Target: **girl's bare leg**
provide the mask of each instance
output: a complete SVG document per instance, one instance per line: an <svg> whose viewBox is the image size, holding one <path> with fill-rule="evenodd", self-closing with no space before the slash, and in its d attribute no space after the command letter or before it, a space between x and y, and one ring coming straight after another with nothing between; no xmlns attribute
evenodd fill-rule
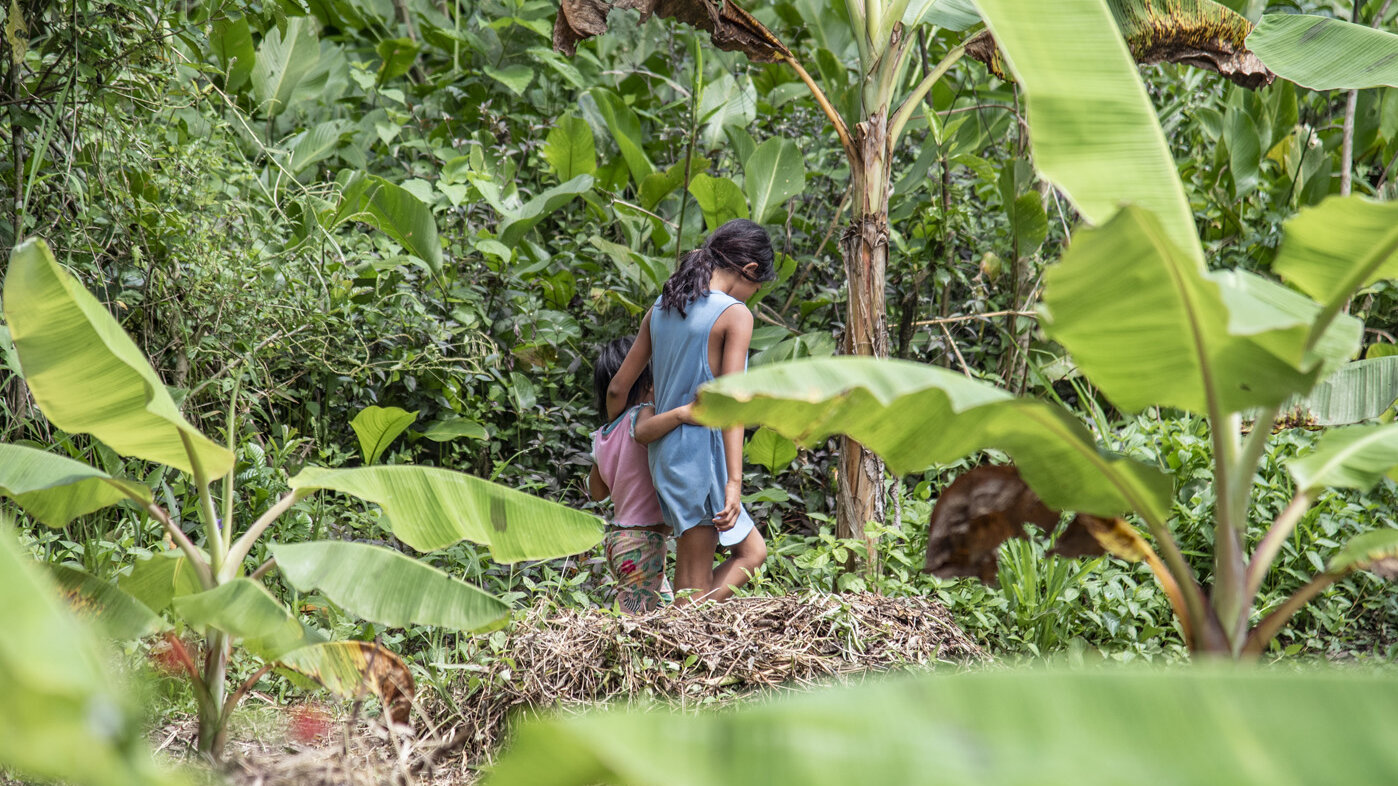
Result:
<svg viewBox="0 0 1398 786"><path fill-rule="evenodd" d="M713 588L714 580L713 560L718 541L718 533L714 526L694 526L683 533L678 540L674 588L677 595L684 590L696 590L692 600L677 600L677 605L699 599Z"/></svg>
<svg viewBox="0 0 1398 786"><path fill-rule="evenodd" d="M731 556L713 572L712 589L704 598L721 601L732 597L735 589L746 583L765 560L767 553L766 542L755 527L744 540L730 548Z"/></svg>

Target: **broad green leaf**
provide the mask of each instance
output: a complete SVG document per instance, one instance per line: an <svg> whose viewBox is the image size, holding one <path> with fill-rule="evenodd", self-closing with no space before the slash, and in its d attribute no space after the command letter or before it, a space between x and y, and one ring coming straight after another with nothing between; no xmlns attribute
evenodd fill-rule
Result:
<svg viewBox="0 0 1398 786"><path fill-rule="evenodd" d="M558 786L668 784L679 786L848 786L852 784L1075 786L1087 784L1194 784L1218 786L1330 783L1385 783L1398 766L1398 750L1388 742L1398 730L1392 707L1398 700L1398 678L1382 673L1199 668L1183 669L1027 669L905 676L752 704L731 712L613 711L529 721L483 783L487 786ZM1297 718L1308 719L1303 737L1297 737Z"/></svg>
<svg viewBox="0 0 1398 786"><path fill-rule="evenodd" d="M586 94L594 100L599 113L618 146L635 182L639 183L644 177L655 170L645 151L640 121L634 110L627 106L616 93L601 87L594 87Z"/></svg>
<svg viewBox="0 0 1398 786"><path fill-rule="evenodd" d="M500 68L496 68L488 66L482 69L483 73L503 85L516 95L521 96L533 80L535 73L534 69L522 64L517 64Z"/></svg>
<svg viewBox="0 0 1398 786"><path fill-rule="evenodd" d="M418 411L409 412L397 407L384 408L376 406L371 406L362 410L350 423L357 436L366 465L375 463L391 443L416 420Z"/></svg>
<svg viewBox="0 0 1398 786"><path fill-rule="evenodd" d="M699 99L698 114L702 128L698 140L702 149L710 150L724 146L726 132L730 129L744 129L752 126L756 118L756 90L750 79L737 80L730 73L724 73L704 86ZM743 160L745 156L740 155L738 160Z"/></svg>
<svg viewBox="0 0 1398 786"><path fill-rule="evenodd" d="M340 145L341 137L353 130L353 125L346 121L336 120L318 124L297 135L287 142L291 152L287 164L287 169L294 175L299 174L333 154Z"/></svg>
<svg viewBox="0 0 1398 786"><path fill-rule="evenodd" d="M1076 364L1116 405L1129 412L1160 404L1209 415L1211 400L1221 412L1237 412L1253 407L1280 404L1288 395L1308 390L1317 374L1303 358L1310 323L1228 284L1228 279L1209 276L1169 240L1154 217L1138 208L1126 207L1104 227L1078 232L1061 262L1048 270L1045 277L1046 333L1070 351Z"/></svg>
<svg viewBox="0 0 1398 786"><path fill-rule="evenodd" d="M378 466L341 470L307 467L289 481L291 488L302 491L321 489L340 491L380 505L391 529L400 540L419 551L431 551L465 540L488 545L495 560L507 563L567 556L591 549L602 537L602 521L595 516L462 473L432 467Z"/></svg>
<svg viewBox="0 0 1398 786"><path fill-rule="evenodd" d="M488 439L489 435L484 426L478 422L468 418L454 417L433 422L422 434L423 437L438 442L445 442L464 437L474 439Z"/></svg>
<svg viewBox="0 0 1398 786"><path fill-rule="evenodd" d="M1393 468L1398 465L1398 423L1379 426L1354 426L1327 430L1313 450L1289 462L1288 469L1297 482L1299 489L1315 493L1329 487L1354 489L1367 492Z"/></svg>
<svg viewBox="0 0 1398 786"><path fill-rule="evenodd" d="M757 430L747 442L745 448L745 457L748 462L764 466L773 474L785 469L798 455L797 448L793 442L770 428L763 427Z"/></svg>
<svg viewBox="0 0 1398 786"><path fill-rule="evenodd" d="M570 114L565 114L557 120L548 135L542 150L543 157L550 164L561 181L568 181L580 175L596 172L596 149L594 136L590 126L585 121Z"/></svg>
<svg viewBox="0 0 1398 786"><path fill-rule="evenodd" d="M1270 69L1283 78L1314 90L1359 89L1381 86L1398 86L1398 35L1327 17L1297 14L1265 14L1247 39L1247 45Z"/></svg>
<svg viewBox="0 0 1398 786"><path fill-rule="evenodd" d="M1026 256L1032 254L1041 246L1047 235L1048 225L1047 216L1043 203L1043 197L1035 190L1020 195L1012 201L1010 214L1011 228L1017 240L1020 256Z"/></svg>
<svg viewBox="0 0 1398 786"><path fill-rule="evenodd" d="M111 583L97 578L83 571L63 565L50 565L49 568L56 582L60 586L69 605L79 617L93 619L111 637L118 640L132 640L160 632L169 627L157 614L134 597Z"/></svg>
<svg viewBox="0 0 1398 786"><path fill-rule="evenodd" d="M96 786L138 786L176 782L174 778L155 767L146 748L143 716L119 690L121 683L106 667L107 660L92 632L64 607L56 587L33 562L22 555L9 523L0 520L0 608L4 608L5 630L0 639L0 696L4 696L4 710L0 714L0 765L10 774Z"/></svg>
<svg viewBox="0 0 1398 786"><path fill-rule="evenodd" d="M1359 289L1377 281L1398 276L1398 202L1380 203L1361 197L1331 197L1315 207L1304 209L1284 224L1284 237L1273 265L1273 271L1316 300L1327 305L1339 305Z"/></svg>
<svg viewBox="0 0 1398 786"><path fill-rule="evenodd" d="M377 84L381 85L408 73L417 59L421 47L409 38L381 39L374 49L382 61L376 75Z"/></svg>
<svg viewBox="0 0 1398 786"><path fill-rule="evenodd" d="M96 511L132 497L148 502L152 499L150 490L141 484L112 477L101 471L70 459L33 448L0 443L0 495L14 499L17 504L41 523L58 528L64 527L76 517Z"/></svg>
<svg viewBox="0 0 1398 786"><path fill-rule="evenodd" d="M186 439L209 479L221 477L233 467L234 454L203 436L186 421L140 350L101 303L56 262L44 241L32 238L13 250L4 287L5 316L30 389L39 407L53 424L66 432L90 434L121 455L133 456L192 472Z"/></svg>
<svg viewBox="0 0 1398 786"><path fill-rule="evenodd" d="M954 461L986 448L1001 449L1014 459L1026 481L1049 507L1111 517L1133 509L1162 522L1172 503L1171 479L1150 466L1100 451L1090 433L1064 410L1040 401L1015 398L1005 391L945 369L902 361L838 357L767 365L744 374L724 376L700 388L695 416L709 426L764 425L802 445L814 446L834 434L847 434L881 456L893 473L901 475Z"/></svg>
<svg viewBox="0 0 1398 786"><path fill-rule="evenodd" d="M782 208L788 200L800 194L804 188L806 173L803 155L793 141L781 138L771 138L759 145L744 164L744 187L750 203L753 219L763 224L781 215Z"/></svg>
<svg viewBox="0 0 1398 786"><path fill-rule="evenodd" d="M1190 208L1172 157L1134 63L1103 0L1062 0L1050 4L1035 0L975 0L1025 94L1035 164L1046 178L1061 188L1090 224L1104 224L1125 204L1136 204L1156 214L1172 242L1198 265L1204 260Z"/></svg>
<svg viewBox="0 0 1398 786"><path fill-rule="evenodd" d="M1317 425L1332 426L1351 424L1379 417L1391 408L1398 399L1398 356L1390 355L1370 358L1343 365L1332 375L1324 379L1304 398L1288 403L1312 419Z"/></svg>
<svg viewBox="0 0 1398 786"><path fill-rule="evenodd" d="M226 75L224 89L230 93L235 93L247 82L253 71L256 58L250 28L245 16L232 20L225 18L212 22L209 37L210 47L220 67Z"/></svg>
<svg viewBox="0 0 1398 786"><path fill-rule="evenodd" d="M1328 573L1343 573L1355 570L1372 570L1385 578L1394 578L1398 568L1398 529L1386 528L1364 533L1351 539L1332 558L1327 568Z"/></svg>
<svg viewBox="0 0 1398 786"><path fill-rule="evenodd" d="M175 597L202 592L196 571L184 554L176 549L168 552L160 552L136 561L129 573L117 580L117 587L157 613L167 609Z"/></svg>
<svg viewBox="0 0 1398 786"><path fill-rule="evenodd" d="M902 20L905 27L911 28L919 24L928 24L954 31L962 31L981 22L980 16L971 0L911 0L908 4Z"/></svg>
<svg viewBox="0 0 1398 786"><path fill-rule="evenodd" d="M440 273L443 263L442 247L438 237L436 224L429 207L405 189L373 174L356 173L345 184L339 205L327 225L332 228L346 221L359 221L370 225L388 234L409 252L425 262L434 273Z"/></svg>
<svg viewBox="0 0 1398 786"><path fill-rule="evenodd" d="M278 568L293 587L303 592L318 590L335 603L361 619L390 626L429 625L458 630L476 630L496 625L508 615L509 605L474 586L452 578L444 572L392 550L364 544L328 541L301 544L284 544L270 546Z"/></svg>
<svg viewBox="0 0 1398 786"><path fill-rule="evenodd" d="M724 177L713 177L705 173L700 173L692 178L689 189L703 213L708 230L712 231L733 218L749 218L748 206L742 190L732 181Z"/></svg>
<svg viewBox="0 0 1398 786"><path fill-rule="evenodd" d="M1323 307L1311 299L1289 287L1245 270L1211 271L1207 277L1217 283L1229 310L1231 330L1236 333L1250 335L1261 345L1283 358L1295 359L1297 347L1292 333L1287 329L1297 324L1314 325ZM1300 362L1303 366L1319 362L1319 378L1323 378L1337 371L1355 356L1362 341L1364 325L1357 319L1347 315L1337 315L1317 342L1304 356Z"/></svg>
<svg viewBox="0 0 1398 786"><path fill-rule="evenodd" d="M511 210L504 215L497 229L499 241L510 247L516 246L530 229L577 197L590 191L595 180L591 174L581 174L570 180L541 192L516 210Z"/></svg>
<svg viewBox="0 0 1398 786"><path fill-rule="evenodd" d="M274 116L285 110L296 88L315 66L320 56L319 44L311 27L313 21L306 17L295 17L287 20L284 31L276 27L269 29L258 48L254 66L251 73L251 82L258 107L269 116Z"/></svg>
<svg viewBox="0 0 1398 786"><path fill-rule="evenodd" d="M178 596L173 599L174 610L182 619L199 628L211 627L243 640L244 647L260 657L273 661L289 651L324 641L324 637L311 629L305 628L289 610L260 584L248 578L238 578L209 590L194 594Z"/></svg>
<svg viewBox="0 0 1398 786"><path fill-rule="evenodd" d="M1229 154L1230 168L1234 183L1234 197L1241 198L1252 192L1258 183L1262 153L1260 141L1255 123L1247 113L1234 108L1225 115L1224 137Z"/></svg>
<svg viewBox="0 0 1398 786"><path fill-rule="evenodd" d="M681 161L672 165L664 172L656 172L646 176L639 185L639 194L642 207L648 210L654 210L663 199L684 185L685 177L685 163ZM691 178L708 170L709 160L695 156L692 160L689 174Z"/></svg>

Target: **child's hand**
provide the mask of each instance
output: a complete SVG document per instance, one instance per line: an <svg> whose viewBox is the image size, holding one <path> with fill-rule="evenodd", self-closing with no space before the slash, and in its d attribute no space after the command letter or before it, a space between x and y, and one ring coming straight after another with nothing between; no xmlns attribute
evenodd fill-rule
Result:
<svg viewBox="0 0 1398 786"><path fill-rule="evenodd" d="M714 523L717 530L726 531L730 529L736 524L741 506L741 479L730 479L725 487L725 506L714 518Z"/></svg>
<svg viewBox="0 0 1398 786"><path fill-rule="evenodd" d="M689 403L677 408L677 415L681 423L689 425L702 425L693 417L693 402Z"/></svg>

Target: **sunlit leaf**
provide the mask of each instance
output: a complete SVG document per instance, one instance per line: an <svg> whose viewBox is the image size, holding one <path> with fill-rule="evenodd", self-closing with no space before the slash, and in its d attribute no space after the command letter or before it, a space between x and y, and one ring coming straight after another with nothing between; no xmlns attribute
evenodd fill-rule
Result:
<svg viewBox="0 0 1398 786"><path fill-rule="evenodd" d="M18 445L0 444L0 496L9 497L37 520L52 527L64 527L73 519L133 497L148 502L152 499L150 490L138 483L112 477L101 471L65 457Z"/></svg>
<svg viewBox="0 0 1398 786"><path fill-rule="evenodd" d="M197 593L202 590L196 571L182 551L174 550L166 552L160 552L136 561L129 574L118 579L117 586L153 611L159 612L168 608L175 597Z"/></svg>
<svg viewBox="0 0 1398 786"><path fill-rule="evenodd" d="M962 31L981 22L980 16L971 0L911 0L908 4L902 21L905 27L911 28L919 24L928 24L954 31Z"/></svg>
<svg viewBox="0 0 1398 786"><path fill-rule="evenodd" d="M547 162L551 165L561 181L568 181L580 175L594 173L596 169L596 147L593 133L586 121L570 114L565 114L557 119L547 137L541 152Z"/></svg>
<svg viewBox="0 0 1398 786"><path fill-rule="evenodd" d="M374 464L391 443L417 419L417 411L409 412L397 407L384 408L376 406L370 406L360 411L350 424L358 438L365 464Z"/></svg>
<svg viewBox="0 0 1398 786"><path fill-rule="evenodd" d="M507 246L518 244L525 234L544 219L570 202L577 197L590 191L594 182L592 175L581 174L568 181L543 191L515 210L508 211L502 216L502 220L497 228L499 240Z"/></svg>
<svg viewBox="0 0 1398 786"><path fill-rule="evenodd" d="M689 189L704 215L706 225L711 232L733 218L749 218L747 202L742 190L732 181L725 177L714 177L701 172L691 180Z"/></svg>
<svg viewBox="0 0 1398 786"><path fill-rule="evenodd" d="M1035 164L1046 178L1061 188L1090 224L1103 224L1125 204L1136 204L1158 215L1168 237L1190 259L1202 265L1203 256L1190 209L1172 156L1132 58L1103 0L1060 0L1051 4L1035 0L976 0L1025 95Z"/></svg>
<svg viewBox="0 0 1398 786"><path fill-rule="evenodd" d="M4 287L4 312L30 390L39 407L54 425L70 433L90 434L120 454L162 463L188 472L192 471L186 440L209 478L221 477L231 469L235 457L225 448L209 440L187 422L140 350L101 303L55 261L46 243L32 238L13 249Z"/></svg>
<svg viewBox="0 0 1398 786"><path fill-rule="evenodd" d="M581 716L558 716L525 725L485 782L489 786L566 786L674 783L683 786L847 786L851 784L995 784L999 786L1080 786L1085 783L1180 784L1383 783L1398 766L1398 752L1388 742L1398 729L1391 707L1398 701L1398 679L1383 673L1205 668L1157 669L1003 670L897 678L748 705L734 712L610 711ZM1308 718L1303 743L1275 744L1260 741L1297 740L1296 718Z"/></svg>
<svg viewBox="0 0 1398 786"><path fill-rule="evenodd" d="M123 591L110 582L99 579L83 571L63 565L49 565L50 572L61 588L70 607L80 618L92 619L111 637L118 640L132 640L157 633L169 627L158 615L133 596Z"/></svg>
<svg viewBox="0 0 1398 786"><path fill-rule="evenodd" d="M744 187L751 205L752 215L759 223L769 222L780 215L781 208L787 201L801 193L804 188L806 173L803 156L795 143L788 139L772 138L760 144L744 164Z"/></svg>
<svg viewBox="0 0 1398 786"><path fill-rule="evenodd" d="M1398 401L1398 356L1390 355L1373 357L1345 364L1331 375L1323 380L1305 397L1288 403L1317 425L1330 426L1351 424L1380 417Z"/></svg>
<svg viewBox="0 0 1398 786"><path fill-rule="evenodd" d="M0 520L0 608L4 608L5 632L0 638L0 696L4 696L4 708L0 715L0 763L9 775L20 774L43 780L53 779L93 786L135 786L176 783L174 778L155 767L146 748L143 715L118 691L122 683L106 667L107 660L92 633L63 606L58 589L32 561L22 556L9 523Z"/></svg>
<svg viewBox="0 0 1398 786"><path fill-rule="evenodd" d="M434 422L422 433L422 437L438 442L447 442L458 438L487 439L489 435L485 427L477 421L461 417L455 417Z"/></svg>
<svg viewBox="0 0 1398 786"><path fill-rule="evenodd" d="M174 610L182 619L199 628L213 628L242 640L245 647L255 654L268 659L276 659L286 652L324 641L324 636L303 626L289 610L260 584L247 578L238 578L206 591L194 594L177 596L173 599Z"/></svg>
<svg viewBox="0 0 1398 786"><path fill-rule="evenodd" d="M323 489L341 491L382 506L389 527L399 539L418 551L431 551L464 540L488 545L496 562L511 562L567 556L588 550L602 539L602 521L593 515L469 475L432 467L400 466L379 466L340 470L307 467L289 481L291 488L304 491Z"/></svg>
<svg viewBox="0 0 1398 786"><path fill-rule="evenodd" d="M1288 468L1301 490L1317 492L1327 487L1347 488L1368 491L1398 464L1398 423L1379 426L1356 426L1327 430L1311 451L1289 462Z"/></svg>
<svg viewBox="0 0 1398 786"><path fill-rule="evenodd" d="M798 456L797 448L793 442L770 428L759 428L747 442L745 448L745 458L748 462L766 467L771 472L776 473L785 469Z"/></svg>
<svg viewBox="0 0 1398 786"><path fill-rule="evenodd" d="M1360 288L1383 279L1398 277L1398 202L1376 202L1363 197L1331 197L1315 207L1304 209L1284 224L1284 236L1273 265L1276 273L1321 303L1335 305L1342 303Z"/></svg>
<svg viewBox="0 0 1398 786"><path fill-rule="evenodd" d="M501 621L508 613L509 605L476 587L454 579L437 569L392 550L365 544L329 541L299 544L281 544L270 547L278 568L294 587L304 592L317 590L350 613L362 619L390 626L429 625L456 630L474 630L489 627Z"/></svg>
<svg viewBox="0 0 1398 786"><path fill-rule="evenodd" d="M1333 18L1298 14L1265 14L1246 42L1269 68L1285 79L1314 90L1359 89L1380 86L1398 86L1398 35Z"/></svg>
<svg viewBox="0 0 1398 786"><path fill-rule="evenodd" d="M847 434L882 457L892 472L900 475L951 462L986 448L1001 449L1011 456L1031 488L1051 507L1110 516L1133 510L1164 520L1172 499L1171 480L1153 467L1100 451L1090 433L1064 410L1040 401L1013 398L1008 392L942 368L902 361L839 357L767 365L744 374L724 376L700 388L696 417L710 426L765 425L805 446L813 446L836 434Z"/></svg>
<svg viewBox="0 0 1398 786"><path fill-rule="evenodd" d="M1315 362L1307 360L1306 347L1311 322L1252 295L1228 277L1210 275L1169 241L1153 216L1129 206L1103 227L1079 232L1060 263L1049 268L1045 277L1046 332L1070 351L1077 366L1118 406L1130 412L1159 404L1208 415L1211 411L1233 412L1281 403L1291 394L1308 390L1319 373Z"/></svg>

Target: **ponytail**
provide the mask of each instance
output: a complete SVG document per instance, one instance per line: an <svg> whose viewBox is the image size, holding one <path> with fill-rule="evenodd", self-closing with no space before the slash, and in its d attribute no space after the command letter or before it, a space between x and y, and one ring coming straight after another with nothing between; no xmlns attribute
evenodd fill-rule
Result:
<svg viewBox="0 0 1398 786"><path fill-rule="evenodd" d="M677 269L663 285L661 304L662 310L676 310L683 319L686 315L686 308L708 291L714 268L714 255L707 245L692 251L683 257Z"/></svg>
<svg viewBox="0 0 1398 786"><path fill-rule="evenodd" d="M712 233L701 247L690 252L682 258L677 268L662 288L661 310L676 310L683 319L686 315L686 308L709 291L713 273L716 267L733 269L759 283L774 280L776 276L774 255L769 236L760 225L747 219L734 219L725 223ZM757 263L755 275L750 276L742 269L749 263Z"/></svg>

